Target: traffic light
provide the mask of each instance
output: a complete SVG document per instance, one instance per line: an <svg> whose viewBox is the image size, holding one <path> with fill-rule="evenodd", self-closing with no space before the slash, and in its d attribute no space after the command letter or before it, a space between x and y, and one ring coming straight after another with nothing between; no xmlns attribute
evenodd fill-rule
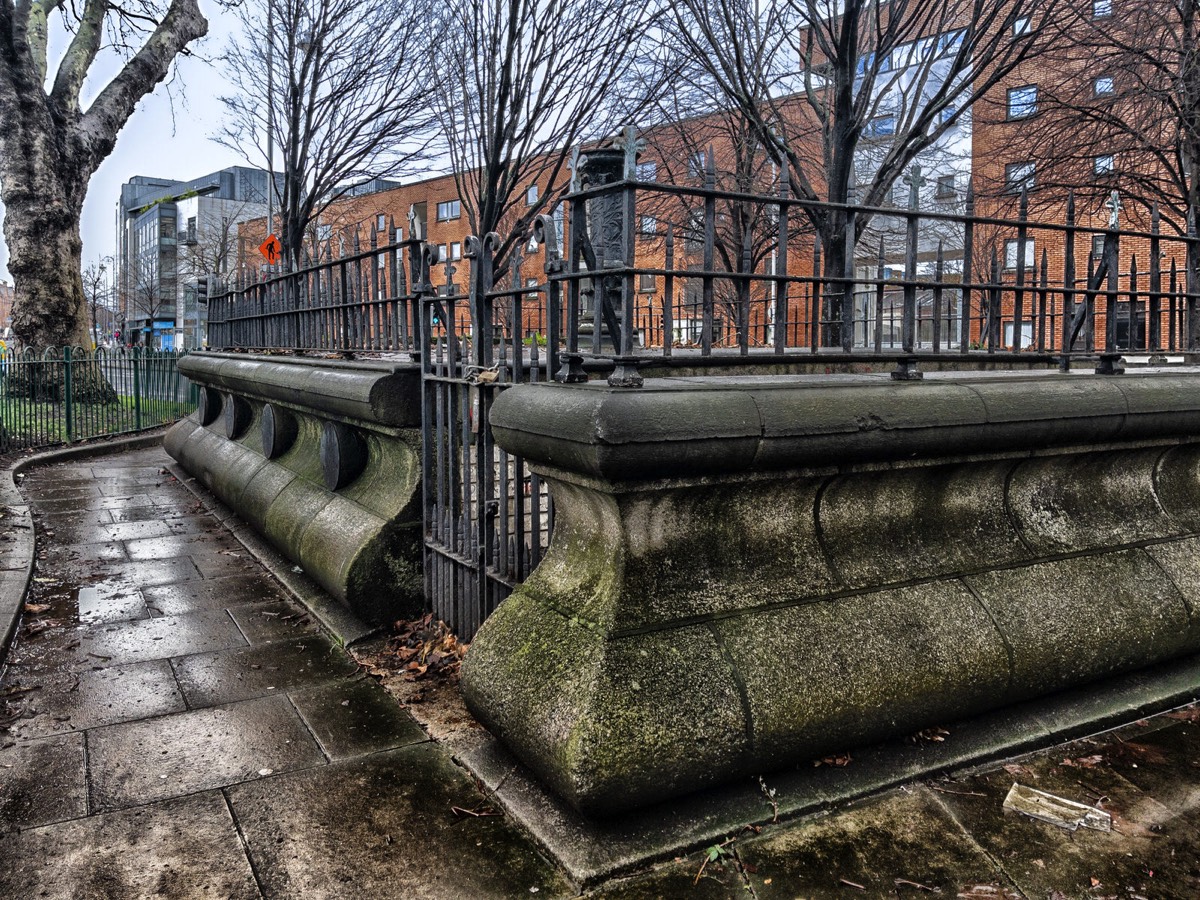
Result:
<svg viewBox="0 0 1200 900"><path fill-rule="evenodd" d="M201 306L208 306L209 276L199 276L196 281L196 296L197 304Z"/></svg>

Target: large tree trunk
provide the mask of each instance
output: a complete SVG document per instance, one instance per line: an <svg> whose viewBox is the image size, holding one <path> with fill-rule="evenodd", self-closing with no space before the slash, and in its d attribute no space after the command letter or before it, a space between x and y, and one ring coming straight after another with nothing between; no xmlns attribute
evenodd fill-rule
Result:
<svg viewBox="0 0 1200 900"><path fill-rule="evenodd" d="M162 18L147 32L143 45L99 92L85 113L80 106L80 92L105 40L107 15L118 8L103 0L85 0L66 17L72 30L53 77L49 78L47 16L62 5L61 0L13 4L6 0L0 3L0 186L6 208L4 227L15 284L14 330L23 343L36 348L88 345L87 312L81 273L80 216L90 177L113 148L118 134L139 101L165 78L176 55L193 40L206 34L207 23L194 0L171 0L169 7L122 20L121 35L129 43L136 41L137 19L153 22L162 11ZM107 385L85 376L81 381L96 381L88 391L107 396Z"/></svg>
<svg viewBox="0 0 1200 900"><path fill-rule="evenodd" d="M13 330L22 343L34 347L89 346L87 304L84 292L80 265L82 244L78 224L79 212L59 214L40 203L22 202L24 198L38 196L38 191L7 190L12 178L6 172L4 196L6 210L4 231L10 254L9 269L14 279ZM23 199L14 202L10 194Z"/></svg>

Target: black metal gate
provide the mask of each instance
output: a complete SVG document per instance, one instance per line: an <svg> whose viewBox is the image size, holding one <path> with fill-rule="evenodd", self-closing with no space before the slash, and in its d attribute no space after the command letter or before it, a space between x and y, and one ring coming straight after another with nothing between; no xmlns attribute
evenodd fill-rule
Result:
<svg viewBox="0 0 1200 900"><path fill-rule="evenodd" d="M524 286L519 254L510 269L507 288L496 290L493 269L497 236L466 238L467 291L455 280L457 260L441 260L436 245L424 245L420 289L426 346L421 348L422 380L424 513L425 533L424 565L426 596L435 615L450 624L462 639L468 640L491 613L543 558L553 526L553 507L543 481L527 470L522 458L508 454L495 444L487 418L497 394L517 383L543 381L552 370L552 359L541 352L537 331L527 338L523 300L530 291L539 295L551 286ZM537 240L543 240L545 221L539 221ZM439 286L431 283L434 272L442 277Z"/></svg>

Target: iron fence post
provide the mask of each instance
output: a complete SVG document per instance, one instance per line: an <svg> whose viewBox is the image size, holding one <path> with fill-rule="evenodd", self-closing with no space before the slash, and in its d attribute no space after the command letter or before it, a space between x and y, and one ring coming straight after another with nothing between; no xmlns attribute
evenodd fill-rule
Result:
<svg viewBox="0 0 1200 900"><path fill-rule="evenodd" d="M134 347L131 352L131 360L133 379L135 426L139 431L142 427L142 398L141 379L139 361L142 355L142 348Z"/></svg>
<svg viewBox="0 0 1200 900"><path fill-rule="evenodd" d="M72 369L73 355L71 346L65 346L63 352L64 378L64 400L65 434L67 444L73 442L74 424L73 385L73 374Z"/></svg>

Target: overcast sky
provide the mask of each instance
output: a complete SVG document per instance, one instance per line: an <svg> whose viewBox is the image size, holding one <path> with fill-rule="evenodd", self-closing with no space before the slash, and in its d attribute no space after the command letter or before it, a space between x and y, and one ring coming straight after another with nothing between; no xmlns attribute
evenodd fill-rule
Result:
<svg viewBox="0 0 1200 900"><path fill-rule="evenodd" d="M186 181L231 165L246 164L244 159L209 139L217 132L224 110L217 96L230 91L217 67L201 58L219 54L238 19L209 0L200 0L200 6L210 23L209 35L196 46L196 55L180 60L174 83L160 85L155 92L142 101L120 135L113 153L105 160L91 180L82 215L83 267L115 252L115 210L121 184L138 174ZM0 277L12 282L7 270L8 252L0 236ZM88 81L85 102L102 88L106 79L93 78ZM51 48L51 66L58 64L55 50L63 47L61 40ZM106 76L110 78L115 69L110 66Z"/></svg>

